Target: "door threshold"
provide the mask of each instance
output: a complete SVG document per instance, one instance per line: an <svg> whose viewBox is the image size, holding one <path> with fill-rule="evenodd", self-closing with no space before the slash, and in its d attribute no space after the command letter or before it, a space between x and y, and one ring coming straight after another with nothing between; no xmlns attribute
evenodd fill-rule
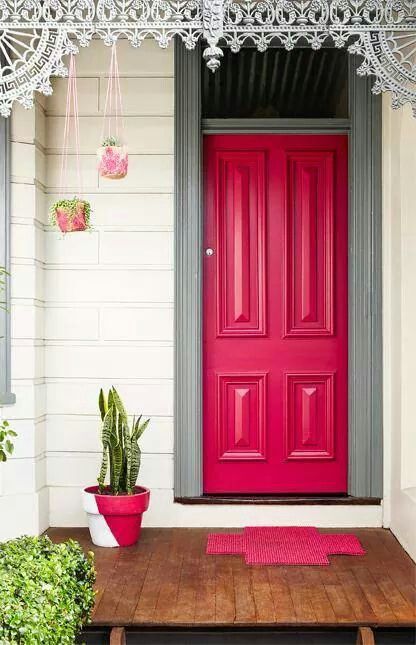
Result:
<svg viewBox="0 0 416 645"><path fill-rule="evenodd" d="M381 505L381 498L375 497L356 497L345 495L320 495L322 496L288 495L283 496L277 495L231 495L220 494L216 495L206 495L190 497L175 497L174 502L182 504L204 504L223 505L227 504L236 505Z"/></svg>

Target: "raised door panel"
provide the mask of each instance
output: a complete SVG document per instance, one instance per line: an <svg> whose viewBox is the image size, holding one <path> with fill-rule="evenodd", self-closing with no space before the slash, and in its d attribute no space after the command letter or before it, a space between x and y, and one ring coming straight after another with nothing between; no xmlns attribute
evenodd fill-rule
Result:
<svg viewBox="0 0 416 645"><path fill-rule="evenodd" d="M303 152L288 152L287 158L286 197L286 224L285 237L286 255L285 288L285 337L329 336L333 335L334 308L333 275L334 163L334 155L332 151Z"/></svg>
<svg viewBox="0 0 416 645"><path fill-rule="evenodd" d="M220 461L240 460L249 461L265 460L266 428L266 374L261 374L217 374L218 427L218 457Z"/></svg>
<svg viewBox="0 0 416 645"><path fill-rule="evenodd" d="M266 310L265 250L266 246L265 215L265 154L259 150L246 152L217 152L217 189L216 210L217 250L217 336L264 336L266 332Z"/></svg>
<svg viewBox="0 0 416 645"><path fill-rule="evenodd" d="M286 374L286 423L285 427L286 447L286 460L331 460L335 457L334 422L334 373L310 373L308 374Z"/></svg>

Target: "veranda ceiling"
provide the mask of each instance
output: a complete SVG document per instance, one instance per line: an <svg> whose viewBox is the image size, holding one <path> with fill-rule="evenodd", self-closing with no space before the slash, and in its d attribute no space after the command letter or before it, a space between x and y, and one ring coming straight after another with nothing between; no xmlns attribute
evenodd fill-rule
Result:
<svg viewBox="0 0 416 645"><path fill-rule="evenodd" d="M200 39L203 43L203 55L209 68L214 71L221 63L222 47L229 47L237 53L243 45L250 44L264 52L269 46L282 46L289 50L298 45L317 49L332 43L336 48L347 47L349 52L364 57L358 74L370 74L375 76L374 92L391 91L394 108L410 101L416 115L416 0L241 0L237 2L230 0L97 0L0 0L0 115L9 116L14 100L29 108L33 105L33 90L48 95L52 93L51 76L64 76L68 73L62 58L71 53L77 54L79 47L87 47L93 36L101 37L106 45L111 45L120 37L126 37L135 48L146 38L153 37L161 47L166 47L174 36L180 37L188 49L193 49Z"/></svg>

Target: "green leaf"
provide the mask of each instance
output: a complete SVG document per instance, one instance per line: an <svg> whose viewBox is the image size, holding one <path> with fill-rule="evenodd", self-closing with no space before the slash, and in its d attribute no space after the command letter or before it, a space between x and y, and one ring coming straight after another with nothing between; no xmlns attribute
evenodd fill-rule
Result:
<svg viewBox="0 0 416 645"><path fill-rule="evenodd" d="M102 427L101 437L103 446L102 460L98 480L100 491L102 491L104 487L105 479L108 467L108 456L107 452L108 450L113 426L114 408L110 407L105 415Z"/></svg>
<svg viewBox="0 0 416 645"><path fill-rule="evenodd" d="M123 425L124 441L125 456L126 466L126 481L127 491L130 495L132 491L130 485L131 471L131 459L132 455L131 446L131 439L129 429L127 425Z"/></svg>
<svg viewBox="0 0 416 645"><path fill-rule="evenodd" d="M147 419L143 424L139 425L137 425L133 433L132 438L136 441L138 441L148 426L150 422L150 419Z"/></svg>
<svg viewBox="0 0 416 645"><path fill-rule="evenodd" d="M104 421L104 418L108 410L108 406L107 401L102 388L100 390L98 404L99 402L99 408L101 416L101 420Z"/></svg>
<svg viewBox="0 0 416 645"><path fill-rule="evenodd" d="M137 443L132 442L131 447L131 466L129 482L129 487L132 492L136 484L140 469L141 461L141 451Z"/></svg>
<svg viewBox="0 0 416 645"><path fill-rule="evenodd" d="M12 442L10 440L6 440L5 444L5 448L9 455L12 455L14 450L14 446Z"/></svg>
<svg viewBox="0 0 416 645"><path fill-rule="evenodd" d="M112 394L114 403L122 419L123 423L123 424L128 425L128 417L125 409L121 399L116 390L113 386L112 388Z"/></svg>

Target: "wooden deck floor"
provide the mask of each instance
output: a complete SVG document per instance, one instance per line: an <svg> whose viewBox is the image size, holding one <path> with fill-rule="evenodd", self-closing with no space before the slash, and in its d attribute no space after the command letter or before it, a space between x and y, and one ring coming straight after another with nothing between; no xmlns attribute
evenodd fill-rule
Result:
<svg viewBox="0 0 416 645"><path fill-rule="evenodd" d="M367 555L362 557L332 556L330 567L246 567L241 556L207 556L205 552L206 536L212 529L144 529L138 546L122 549L105 549L92 546L87 529L49 529L48 534L55 542L71 538L77 539L85 549L94 551L97 574L97 595L92 624L103 626L239 626L329 626L414 626L416 613L416 567L389 531L380 529L359 529L352 531L359 537L367 551Z"/></svg>

